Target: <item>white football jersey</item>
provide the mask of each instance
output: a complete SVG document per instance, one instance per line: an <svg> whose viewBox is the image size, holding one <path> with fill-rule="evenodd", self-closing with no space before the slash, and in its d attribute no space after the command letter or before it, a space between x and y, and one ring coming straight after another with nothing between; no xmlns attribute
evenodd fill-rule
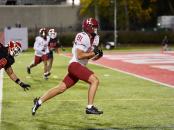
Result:
<svg viewBox="0 0 174 130"><path fill-rule="evenodd" d="M37 56L41 56L48 53L49 51L48 45L49 39L49 38L48 36L46 40L40 36L37 36L35 40L34 47L36 57Z"/></svg>
<svg viewBox="0 0 174 130"><path fill-rule="evenodd" d="M94 45L98 46L99 42L99 36L97 35L95 36L93 42L92 40L92 44L88 35L89 34L84 33L86 32L80 32L82 33L78 33L75 38L74 43L72 50L72 56L73 54L71 61L70 59L70 63L75 62L77 62L83 65L86 65L87 64L89 59L83 59L79 60L77 57L77 51L76 53L77 48L85 52L88 52L93 51L93 47Z"/></svg>

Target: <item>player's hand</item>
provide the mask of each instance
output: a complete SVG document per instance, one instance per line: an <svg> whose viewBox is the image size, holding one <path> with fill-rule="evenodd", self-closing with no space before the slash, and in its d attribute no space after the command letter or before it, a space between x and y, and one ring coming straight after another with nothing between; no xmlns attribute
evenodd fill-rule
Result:
<svg viewBox="0 0 174 130"><path fill-rule="evenodd" d="M94 55L98 55L100 50L99 50L97 46L94 46L94 50L92 51L96 54Z"/></svg>
<svg viewBox="0 0 174 130"><path fill-rule="evenodd" d="M32 87L28 84L24 84L26 83L21 82L20 85L24 90L25 91L30 89L28 88Z"/></svg>
<svg viewBox="0 0 174 130"><path fill-rule="evenodd" d="M99 55L99 57L102 57L103 56L103 52L100 48L99 50L97 46L94 46L94 50L92 51L96 54L94 55Z"/></svg>
<svg viewBox="0 0 174 130"><path fill-rule="evenodd" d="M99 50L99 57L102 57L103 55L103 51L101 50Z"/></svg>

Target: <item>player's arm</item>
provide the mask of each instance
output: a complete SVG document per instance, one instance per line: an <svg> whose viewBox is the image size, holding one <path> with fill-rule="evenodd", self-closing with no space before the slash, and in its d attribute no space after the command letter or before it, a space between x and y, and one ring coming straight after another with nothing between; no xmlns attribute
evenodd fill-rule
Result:
<svg viewBox="0 0 174 130"><path fill-rule="evenodd" d="M9 67L6 69L5 70L8 75L13 81L21 86L24 90L25 92L25 90L29 90L30 85L24 83L17 77L12 68L13 67Z"/></svg>
<svg viewBox="0 0 174 130"><path fill-rule="evenodd" d="M93 52L94 51L95 52L95 56L90 59L94 61L99 59L103 56L103 52L102 49L99 49L98 46L93 46L94 48Z"/></svg>
<svg viewBox="0 0 174 130"><path fill-rule="evenodd" d="M76 52L77 50L77 57L79 60L84 59L89 59L95 56L95 53L93 51L89 52L84 52L84 51L77 48Z"/></svg>

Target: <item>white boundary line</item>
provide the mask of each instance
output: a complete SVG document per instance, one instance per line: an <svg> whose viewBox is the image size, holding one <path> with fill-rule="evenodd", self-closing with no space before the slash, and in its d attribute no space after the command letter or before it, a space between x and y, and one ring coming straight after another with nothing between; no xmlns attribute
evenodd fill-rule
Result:
<svg viewBox="0 0 174 130"><path fill-rule="evenodd" d="M127 74L133 76L146 80L150 81L154 83L155 83L169 87L174 88L174 86L169 84L163 83L159 81L153 80L149 78L144 77L136 74L131 73L121 70L114 68L109 67L104 65L102 65L98 63L90 62L90 64L92 64L96 65L110 69L116 71Z"/></svg>
<svg viewBox="0 0 174 130"><path fill-rule="evenodd" d="M3 69L1 69L0 72L0 124L1 122L1 117L2 107L2 103L3 89Z"/></svg>
<svg viewBox="0 0 174 130"><path fill-rule="evenodd" d="M148 78L135 74L124 71L114 68L109 67L104 65L98 64L100 63L95 63L91 61L88 63L95 65L103 67L116 71L126 74L137 77L138 78L145 79L143 80L151 81L151 82L166 86L172 88L174 88L174 86L172 85L161 82L154 80L153 80L149 78ZM68 58L71 58L69 57L64 54L61 55Z"/></svg>

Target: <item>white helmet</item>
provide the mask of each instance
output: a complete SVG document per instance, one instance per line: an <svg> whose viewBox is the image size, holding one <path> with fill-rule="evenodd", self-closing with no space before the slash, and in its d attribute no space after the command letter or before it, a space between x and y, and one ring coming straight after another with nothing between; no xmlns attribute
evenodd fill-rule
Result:
<svg viewBox="0 0 174 130"><path fill-rule="evenodd" d="M55 29L49 29L48 34L50 37L50 38L55 39L57 36L57 31L56 33Z"/></svg>

